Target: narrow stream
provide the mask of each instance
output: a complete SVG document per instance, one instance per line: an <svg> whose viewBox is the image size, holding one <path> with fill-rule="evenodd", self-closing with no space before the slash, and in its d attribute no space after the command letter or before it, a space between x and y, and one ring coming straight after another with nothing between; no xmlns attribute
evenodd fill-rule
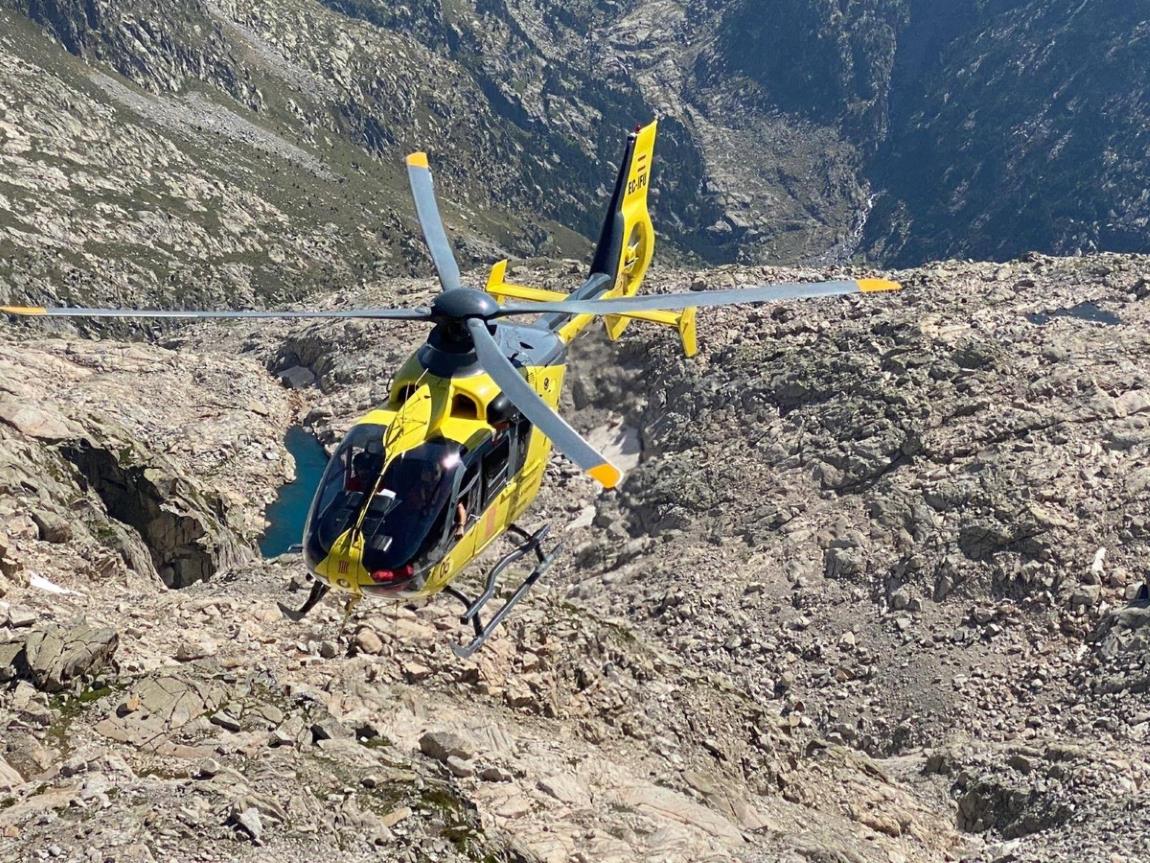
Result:
<svg viewBox="0 0 1150 863"><path fill-rule="evenodd" d="M288 430L284 443L296 462L296 479L280 488L276 500L265 510L265 516L270 523L259 544L261 553L266 557L274 557L287 552L292 546L300 543L310 503L328 461L328 456L324 448L314 436L301 427L296 426Z"/></svg>

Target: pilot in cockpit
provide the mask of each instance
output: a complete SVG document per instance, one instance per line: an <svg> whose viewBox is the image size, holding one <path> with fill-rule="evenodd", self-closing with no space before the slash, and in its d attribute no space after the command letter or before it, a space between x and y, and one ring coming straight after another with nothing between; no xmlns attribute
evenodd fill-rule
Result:
<svg viewBox="0 0 1150 863"><path fill-rule="evenodd" d="M355 454L352 459L351 467L345 487L346 492L367 492L372 488L378 476L383 464L383 453L380 447L369 444L367 448Z"/></svg>

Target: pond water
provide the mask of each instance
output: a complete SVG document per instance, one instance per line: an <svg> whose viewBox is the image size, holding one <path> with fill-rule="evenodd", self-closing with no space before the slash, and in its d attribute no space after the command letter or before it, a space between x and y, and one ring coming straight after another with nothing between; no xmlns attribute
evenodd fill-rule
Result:
<svg viewBox="0 0 1150 863"><path fill-rule="evenodd" d="M1054 317L1070 317L1106 325L1118 325L1122 320L1115 314L1103 309L1094 302L1087 300L1072 307L1056 309L1048 312L1032 313L1027 315L1027 320L1033 324L1042 325L1047 323Z"/></svg>
<svg viewBox="0 0 1150 863"><path fill-rule="evenodd" d="M259 544L261 553L266 557L273 557L285 553L294 545L301 543L305 521L314 492L319 483L328 461L328 456L324 448L316 438L301 427L292 427L286 434L285 445L294 458L296 467L296 479L280 488L276 500L265 510L265 516L270 523Z"/></svg>

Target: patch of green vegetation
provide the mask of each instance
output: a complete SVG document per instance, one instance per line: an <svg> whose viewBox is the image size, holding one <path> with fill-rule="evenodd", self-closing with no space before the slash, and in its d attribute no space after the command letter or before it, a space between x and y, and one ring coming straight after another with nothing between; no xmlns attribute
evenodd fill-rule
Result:
<svg viewBox="0 0 1150 863"><path fill-rule="evenodd" d="M409 806L415 811L429 817L439 824L439 833L453 845L460 854L477 863L496 863L502 858L490 850L489 840L480 828L478 819L465 800L445 784L430 784L421 788L417 786L414 776L409 780L392 775L371 790L363 790L356 795L357 803L365 810L383 816L402 806ZM341 782L347 780L339 774L347 771L335 771Z"/></svg>
<svg viewBox="0 0 1150 863"><path fill-rule="evenodd" d="M60 752L63 758L71 753L72 748L69 742L69 734L72 724L79 718L95 703L126 688L124 684L115 683L93 684L77 693L58 693L49 700L49 706L55 715L55 719L47 732L47 740L52 748Z"/></svg>
<svg viewBox="0 0 1150 863"><path fill-rule="evenodd" d="M428 786L420 793L419 804L428 811L433 812L445 813L458 816L463 813L465 808L463 802L447 788L443 786Z"/></svg>
<svg viewBox="0 0 1150 863"><path fill-rule="evenodd" d="M358 784L360 777L345 764L335 759L319 753L311 754L311 760L323 766L322 772L328 777L336 780L344 786L353 786Z"/></svg>
<svg viewBox="0 0 1150 863"><path fill-rule="evenodd" d="M372 789L357 793L357 801L361 808L381 816L385 816L401 806L412 804L414 785L392 781Z"/></svg>
<svg viewBox="0 0 1150 863"><path fill-rule="evenodd" d="M94 524L89 525L89 530L96 539L103 544L108 545L118 545L120 535L116 528L109 522L101 521Z"/></svg>
<svg viewBox="0 0 1150 863"><path fill-rule="evenodd" d="M422 790L413 808L441 819L443 823L439 833L450 842L460 854L477 863L494 863L501 858L490 850L490 843L480 826L478 818L465 801L445 785L429 785Z"/></svg>
<svg viewBox="0 0 1150 863"><path fill-rule="evenodd" d="M458 852L465 855L471 860L480 861L494 859L493 855L484 853L484 846L486 842L486 837L479 829L469 824L446 826L440 833L451 842Z"/></svg>
<svg viewBox="0 0 1150 863"><path fill-rule="evenodd" d="M178 771L160 766L149 766L135 770L137 776L167 781L180 781L188 778L188 771Z"/></svg>
<svg viewBox="0 0 1150 863"><path fill-rule="evenodd" d="M85 709L92 704L102 699L125 689L125 684L115 683L103 683L90 686L77 693L60 693L50 698L49 707L63 717L73 719L82 714Z"/></svg>
<svg viewBox="0 0 1150 863"><path fill-rule="evenodd" d="M80 693L75 700L82 706L86 706L107 696L117 693L125 688L124 684L115 684L109 683L101 686L88 689Z"/></svg>
<svg viewBox="0 0 1150 863"><path fill-rule="evenodd" d="M44 464L44 469L51 478L57 482L63 483L67 483L71 481L72 477L66 470L63 463L59 460L55 458L47 458Z"/></svg>

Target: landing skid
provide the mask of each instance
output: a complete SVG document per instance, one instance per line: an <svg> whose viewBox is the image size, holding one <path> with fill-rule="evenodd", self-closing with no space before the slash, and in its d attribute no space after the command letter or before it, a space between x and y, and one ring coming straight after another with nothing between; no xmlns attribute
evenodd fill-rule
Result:
<svg viewBox="0 0 1150 863"><path fill-rule="evenodd" d="M313 583L310 594L302 606L297 610L293 610L281 602L277 603L281 611L286 617L294 622L302 620L304 616L322 600L330 590L329 585L317 579Z"/></svg>
<svg viewBox="0 0 1150 863"><path fill-rule="evenodd" d="M475 637L468 645L455 645L451 648L458 658L468 658L483 644L511 610L550 567L563 546L560 542L549 555L544 553L542 543L549 533L550 526L546 525L531 535L512 524L507 532L516 534L524 540L522 544L501 558L488 572L486 586L482 594L472 602L459 590L450 586L444 588L444 592L461 601L467 609L460 619L461 623L471 623L476 633ZM533 551L537 557L537 564L533 570L518 587L515 592L484 626L479 614L496 592L499 576L510 566Z"/></svg>

